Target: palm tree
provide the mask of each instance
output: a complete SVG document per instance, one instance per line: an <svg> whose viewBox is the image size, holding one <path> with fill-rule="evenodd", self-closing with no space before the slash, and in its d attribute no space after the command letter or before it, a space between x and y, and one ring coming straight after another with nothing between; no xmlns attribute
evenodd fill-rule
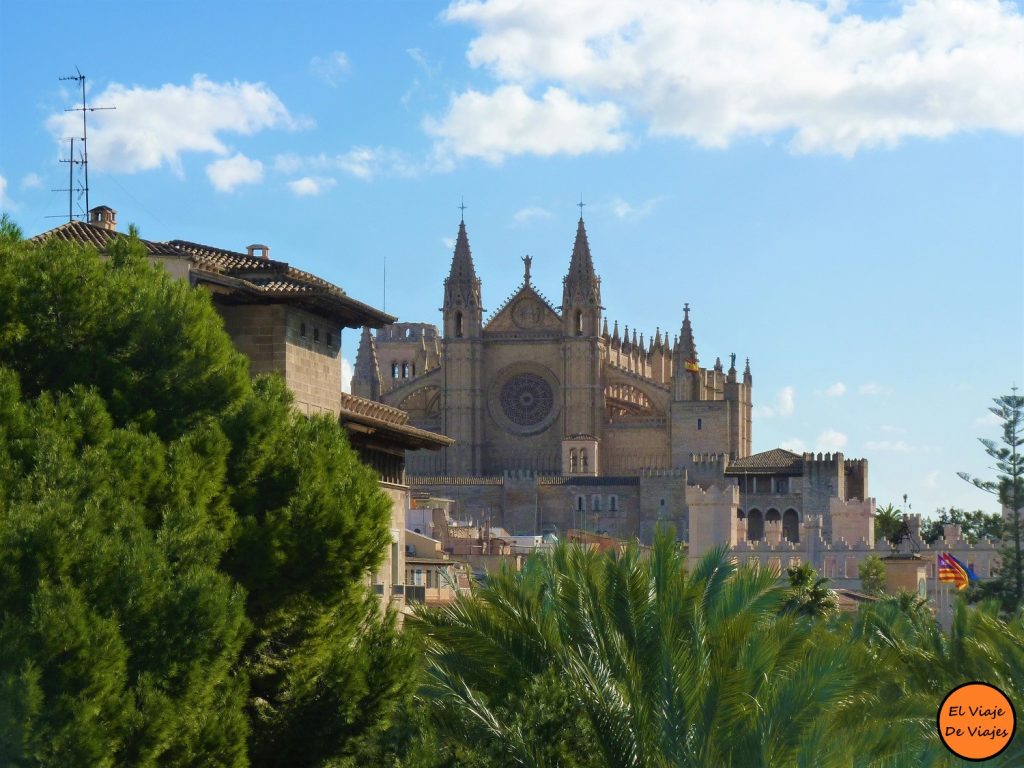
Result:
<svg viewBox="0 0 1024 768"><path fill-rule="evenodd" d="M439 609L419 611L415 622L426 641L429 678L422 697L439 714L438 721L454 739L500 747L503 763L530 766L564 764L516 706L537 680L555 680L570 709L567 739L584 737L585 765L639 768L717 766L852 765L856 755L871 761L900 753L903 743L880 735L887 724L873 717L871 695L862 688L866 672L846 634L829 632L823 622L781 610L788 593L773 570L734 566L725 547L710 551L687 575L684 558L671 532L660 532L649 556L634 548L602 555L567 544L531 560L520 574L504 571L469 597ZM851 721L859 725L836 736L835 726Z"/></svg>
<svg viewBox="0 0 1024 768"><path fill-rule="evenodd" d="M1000 617L998 600L990 600L970 607L965 600L957 600L950 632L943 632L931 614L909 595L896 595L863 610L850 627L850 636L865 651L865 669L874 670L876 681L865 680L865 686L882 692L878 704L882 712L890 702L899 701L902 714L910 722L925 723L930 738L923 742L919 757L908 765L958 765L933 736L934 720L939 702L956 686L972 680L983 681L996 686L1012 698L1024 689L1024 611L1019 611L1007 620ZM1024 766L1024 743L1018 722L1018 734L992 765Z"/></svg>
<svg viewBox="0 0 1024 768"><path fill-rule="evenodd" d="M784 608L804 616L825 617L832 615L837 611L837 601L835 596L827 586L830 580L824 577L819 577L810 563L804 563L798 566L787 568L787 574L790 585L790 595L784 604Z"/></svg>

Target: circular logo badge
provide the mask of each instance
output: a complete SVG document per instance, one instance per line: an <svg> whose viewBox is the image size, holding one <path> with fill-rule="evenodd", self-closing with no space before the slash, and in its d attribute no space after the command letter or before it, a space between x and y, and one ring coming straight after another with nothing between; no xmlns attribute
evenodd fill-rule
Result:
<svg viewBox="0 0 1024 768"><path fill-rule="evenodd" d="M947 748L955 755L965 760L980 761L995 757L1005 750L1014 736L1016 724L1016 713L1010 700L1001 690L989 684L980 682L969 682L955 688L945 698L940 705L937 718L939 737Z"/></svg>

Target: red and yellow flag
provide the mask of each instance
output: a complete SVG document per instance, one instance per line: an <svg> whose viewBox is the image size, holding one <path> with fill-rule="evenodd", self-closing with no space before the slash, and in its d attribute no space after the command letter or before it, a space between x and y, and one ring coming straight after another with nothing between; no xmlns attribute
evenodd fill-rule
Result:
<svg viewBox="0 0 1024 768"><path fill-rule="evenodd" d="M964 589L968 586L969 580L969 576L966 570L957 559L947 552L937 554L937 568L938 580L941 582L947 582L956 584L958 590Z"/></svg>
<svg viewBox="0 0 1024 768"><path fill-rule="evenodd" d="M695 372L699 372L700 368L696 360L686 360L684 364L685 370Z"/></svg>

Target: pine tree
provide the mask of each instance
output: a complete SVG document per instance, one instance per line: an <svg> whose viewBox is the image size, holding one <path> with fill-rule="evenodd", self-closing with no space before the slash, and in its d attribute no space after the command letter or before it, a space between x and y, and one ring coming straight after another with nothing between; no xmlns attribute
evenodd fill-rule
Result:
<svg viewBox="0 0 1024 768"><path fill-rule="evenodd" d="M25 242L9 219L0 226L0 765L358 765L410 684L410 652L366 585L366 577L383 559L390 507L371 470L360 463L336 420L299 416L283 381L274 375L250 382L245 358L235 350L208 295L150 265L136 237L120 238L105 251L52 239L40 244Z"/></svg>
<svg viewBox="0 0 1024 768"><path fill-rule="evenodd" d="M1017 395L1017 387L1011 387L1011 393L994 399L995 405L988 409L1001 420L1003 433L1001 443L990 439L979 438L987 454L995 459L998 475L995 481L973 477L968 473L958 473L960 477L982 490L996 495L1007 514L1003 535L1005 544L1001 552L1002 563L996 578L995 592L1002 598L1004 609L1011 611L1024 603L1024 551L1022 547L1022 514L1024 510L1024 454L1020 450L1024 443L1024 396Z"/></svg>

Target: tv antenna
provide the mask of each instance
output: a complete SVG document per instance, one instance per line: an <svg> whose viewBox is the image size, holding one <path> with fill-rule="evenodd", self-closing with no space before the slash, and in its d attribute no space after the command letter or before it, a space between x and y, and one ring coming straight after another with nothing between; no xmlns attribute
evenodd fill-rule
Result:
<svg viewBox="0 0 1024 768"><path fill-rule="evenodd" d="M90 209L89 194L87 135L87 113L97 111L117 109L114 107L90 107L86 100L86 78L76 66L76 75L58 77L62 81L75 81L79 83L81 91L81 106L65 109L65 112L82 112L82 136L77 138L81 145L78 160L75 159L74 150L75 137L69 138L70 146L69 160L60 160L69 164L69 185L67 190L52 190L55 191L67 191L69 203L68 220L73 221L75 217L74 208L74 192L78 191L80 200L84 193L85 201L85 209L82 213L86 215ZM74 169L76 165L81 168L82 176L79 180L76 188L74 180Z"/></svg>

